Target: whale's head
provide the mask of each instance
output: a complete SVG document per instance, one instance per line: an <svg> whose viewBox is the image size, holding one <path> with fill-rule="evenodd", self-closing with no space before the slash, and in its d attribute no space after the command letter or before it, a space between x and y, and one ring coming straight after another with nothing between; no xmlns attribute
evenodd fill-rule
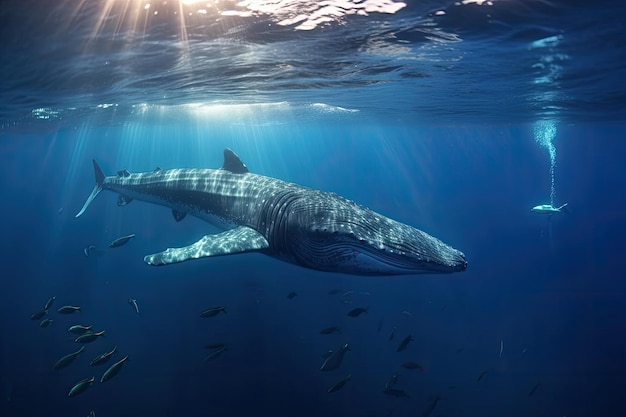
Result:
<svg viewBox="0 0 626 417"><path fill-rule="evenodd" d="M464 254L432 236L411 226L395 221L349 201L342 201L343 204L334 204L332 209L317 210L306 225L301 224L296 233L292 234L293 243L289 251L291 256L297 258L297 262L313 269L360 275L394 275L450 273L464 271L468 265Z"/></svg>

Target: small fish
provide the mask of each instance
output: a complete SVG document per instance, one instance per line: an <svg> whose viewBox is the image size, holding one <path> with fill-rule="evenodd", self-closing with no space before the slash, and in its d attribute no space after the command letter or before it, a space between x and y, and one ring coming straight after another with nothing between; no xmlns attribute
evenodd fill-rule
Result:
<svg viewBox="0 0 626 417"><path fill-rule="evenodd" d="M39 320L43 318L47 313L48 315L48 311L47 309L35 313L31 315L31 320Z"/></svg>
<svg viewBox="0 0 626 417"><path fill-rule="evenodd" d="M53 320L51 319L45 319L40 322L39 326L43 328L46 327L47 327L52 324L53 324Z"/></svg>
<svg viewBox="0 0 626 417"><path fill-rule="evenodd" d="M402 364L402 367L409 370L418 370L423 371L423 367L419 364L416 363L412 361L409 361Z"/></svg>
<svg viewBox="0 0 626 417"><path fill-rule="evenodd" d="M503 340L501 340L500 343L499 358L503 357L502 356L503 350Z"/></svg>
<svg viewBox="0 0 626 417"><path fill-rule="evenodd" d="M44 309L45 310L47 311L53 304L56 299L56 297L54 296L52 297L50 297L46 303Z"/></svg>
<svg viewBox="0 0 626 417"><path fill-rule="evenodd" d="M344 386L351 378L351 374L348 374L348 375L338 382L329 388L327 392L330 393L335 392L339 390L344 387Z"/></svg>
<svg viewBox="0 0 626 417"><path fill-rule="evenodd" d="M344 356L346 352L350 350L348 343L342 345L339 349L330 354L330 355L323 363L320 369L322 371L331 371L339 368L342 362Z"/></svg>
<svg viewBox="0 0 626 417"><path fill-rule="evenodd" d="M73 325L68 330L69 332L74 334L81 335L92 331L93 326Z"/></svg>
<svg viewBox="0 0 626 417"><path fill-rule="evenodd" d="M394 339L395 334L396 326L394 326L389 336L388 340L391 341Z"/></svg>
<svg viewBox="0 0 626 417"><path fill-rule="evenodd" d="M341 295L344 297L351 295L355 293L355 291L351 290L349 290L343 293L345 294Z"/></svg>
<svg viewBox="0 0 626 417"><path fill-rule="evenodd" d="M225 345L224 347L219 348L210 353L209 355L205 357L204 361L211 361L216 359L221 356L221 355L226 349Z"/></svg>
<svg viewBox="0 0 626 417"><path fill-rule="evenodd" d="M436 407L438 403L441 398L439 397L435 397L429 404L428 406L422 414L421 417L428 417L432 414Z"/></svg>
<svg viewBox="0 0 626 417"><path fill-rule="evenodd" d="M357 307L348 312L347 315L351 317L357 317L364 313L366 313L367 315L369 307L367 308Z"/></svg>
<svg viewBox="0 0 626 417"><path fill-rule="evenodd" d="M288 299L292 299L296 297L297 295L298 297L298 293L296 292L290 292L287 296Z"/></svg>
<svg viewBox="0 0 626 417"><path fill-rule="evenodd" d="M83 334L79 336L75 339L75 342L80 343L89 343L95 341L98 337L105 336L105 331L101 331L96 333L94 332L90 332Z"/></svg>
<svg viewBox="0 0 626 417"><path fill-rule="evenodd" d="M204 348L207 349L212 349L212 350L216 349L220 349L226 346L226 344L222 343L211 343L213 344L208 344L204 345Z"/></svg>
<svg viewBox="0 0 626 417"><path fill-rule="evenodd" d="M410 395L409 395L403 390L391 388L390 389L386 389L382 392L384 393L391 396L402 398L410 398Z"/></svg>
<svg viewBox="0 0 626 417"><path fill-rule="evenodd" d="M57 212L57 214L61 214L63 211L63 207L61 207Z"/></svg>
<svg viewBox="0 0 626 417"><path fill-rule="evenodd" d="M398 377L399 376L395 374L390 377L390 379L386 382L385 386L385 390L388 390L393 388L397 382Z"/></svg>
<svg viewBox="0 0 626 417"><path fill-rule="evenodd" d="M93 245L89 245L83 249L84 255L87 257L89 257L90 253L97 248Z"/></svg>
<svg viewBox="0 0 626 417"><path fill-rule="evenodd" d="M226 309L222 306L217 306L219 307L213 307L201 312L200 317L207 318L213 317L218 315L220 312L227 313Z"/></svg>
<svg viewBox="0 0 626 417"><path fill-rule="evenodd" d="M397 353L398 352L405 350L410 342L415 340L414 339L411 335L406 336L399 345L397 349Z"/></svg>
<svg viewBox="0 0 626 417"><path fill-rule="evenodd" d="M321 330L320 333L325 335L329 335L335 333L341 333L340 329L338 327L334 326L330 327L328 327Z"/></svg>
<svg viewBox="0 0 626 417"><path fill-rule="evenodd" d="M126 360L128 359L128 355L127 355L119 361L111 365L104 373L101 378L101 383L102 383L109 380L118 374Z"/></svg>
<svg viewBox="0 0 626 417"><path fill-rule="evenodd" d="M110 249L111 248L116 248L124 245L129 242L129 241L135 237L135 234L128 234L130 235L123 236L116 239L109 244Z"/></svg>
<svg viewBox="0 0 626 417"><path fill-rule="evenodd" d="M92 385L95 379L96 378L92 377L90 378L86 378L76 383L71 389L68 394L68 397L72 397L77 395L85 391L88 387Z"/></svg>
<svg viewBox="0 0 626 417"><path fill-rule="evenodd" d="M81 307L79 306L73 306L65 305L67 306L60 307L57 311L62 314L71 314L77 311L81 311Z"/></svg>
<svg viewBox="0 0 626 417"><path fill-rule="evenodd" d="M107 362L117 350L117 346L115 346L110 352L106 352L102 354L99 355L90 362L90 366L94 366L101 365Z"/></svg>
<svg viewBox="0 0 626 417"><path fill-rule="evenodd" d="M84 346L77 351L64 356L55 363L53 367L56 370L64 368L70 365L75 359L85 348Z"/></svg>
<svg viewBox="0 0 626 417"><path fill-rule="evenodd" d="M339 289L331 289L333 290L329 290L327 294L330 295L335 295L341 292L341 290Z"/></svg>
<svg viewBox="0 0 626 417"><path fill-rule="evenodd" d="M484 371L483 370L479 376L478 376L476 380L477 382L484 378L484 377L487 373L489 371L485 370Z"/></svg>
<svg viewBox="0 0 626 417"><path fill-rule="evenodd" d="M530 397L534 395L537 390L538 390L541 385L541 383L537 383L537 384L533 386L533 387L528 394L528 397Z"/></svg>
<svg viewBox="0 0 626 417"><path fill-rule="evenodd" d="M402 314L410 318L414 317L413 316L409 311L405 310L401 312L403 313Z"/></svg>
<svg viewBox="0 0 626 417"><path fill-rule="evenodd" d="M129 297L128 302L133 308L137 315L138 313L139 315L139 310L137 302L137 300Z"/></svg>

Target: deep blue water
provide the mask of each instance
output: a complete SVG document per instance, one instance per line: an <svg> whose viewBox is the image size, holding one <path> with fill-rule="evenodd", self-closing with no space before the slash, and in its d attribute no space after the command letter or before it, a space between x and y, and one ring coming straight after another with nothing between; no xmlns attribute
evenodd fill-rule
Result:
<svg viewBox="0 0 626 417"><path fill-rule="evenodd" d="M491 4L437 2L377 3L398 9L391 13L372 12L372 3L342 3L342 9L322 10L316 2L280 3L283 9L257 11L270 2L150 4L146 2L0 2L0 139L2 203L0 257L3 270L0 286L0 416L149 416L264 415L287 416L624 416L626 380L626 283L623 279L623 238L626 227L626 168L623 3L501 1ZM233 148L252 172L343 195L385 215L428 232L465 253L469 264L467 271L448 275L369 277L315 272L256 253L210 258L161 267L147 266L142 257L169 247L185 246L218 229L189 215L178 224L166 208L137 201L118 208L116 194L103 191L80 219L74 218L95 184L91 159L97 159L108 176L124 168L134 172L183 167L220 168L224 147ZM91 324L107 332L65 369L53 371L54 362L79 347L67 329L72 324ZM118 350L110 363L128 355L130 359L112 381L98 382L107 366L89 367L92 358L116 346ZM339 370L321 373L322 355L347 343L351 346ZM46 329L30 318L52 295L57 298L48 315L55 322ZM568 203L569 212L549 218L529 211L534 205ZM80 396L66 396L74 383L92 375L97 381ZM226 343L227 349L217 360L205 362L207 343ZM392 374L408 399L382 393ZM121 248L108 249L111 240L133 232L137 237ZM55 310L65 304L81 305L83 312L64 317ZM200 319L201 310L224 305L228 314ZM336 393L326 391L349 373L352 379ZM410 334L415 339L404 352L395 352L401 340ZM356 306L369 312L353 319L346 314ZM322 336L320 329L338 326L342 333ZM406 361L418 362L422 371L402 368ZM97 247L87 258L82 251L91 244ZM330 18L310 28L315 16ZM139 316L127 302L137 298Z"/></svg>

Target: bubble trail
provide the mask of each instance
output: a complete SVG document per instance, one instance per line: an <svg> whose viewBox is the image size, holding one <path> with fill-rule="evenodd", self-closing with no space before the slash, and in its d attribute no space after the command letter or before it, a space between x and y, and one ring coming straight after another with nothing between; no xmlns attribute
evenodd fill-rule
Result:
<svg viewBox="0 0 626 417"><path fill-rule="evenodd" d="M534 124L534 135L535 139L539 145L546 147L549 153L550 161L550 177L551 181L550 198L550 204L554 207L554 201L556 196L555 185L556 150L553 140L556 136L557 132L557 128L555 122L551 121L539 121Z"/></svg>

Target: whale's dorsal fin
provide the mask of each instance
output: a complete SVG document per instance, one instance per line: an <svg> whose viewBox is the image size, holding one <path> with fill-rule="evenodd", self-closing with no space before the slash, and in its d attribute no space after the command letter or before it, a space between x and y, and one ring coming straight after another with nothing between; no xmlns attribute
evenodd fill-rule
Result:
<svg viewBox="0 0 626 417"><path fill-rule="evenodd" d="M223 166L220 168L236 174L242 174L250 172L247 167L241 160L238 155L234 153L231 149L227 148L224 151L224 161Z"/></svg>
<svg viewBox="0 0 626 417"><path fill-rule="evenodd" d="M126 169L124 169L117 172L118 177L129 177L131 175L129 171Z"/></svg>

